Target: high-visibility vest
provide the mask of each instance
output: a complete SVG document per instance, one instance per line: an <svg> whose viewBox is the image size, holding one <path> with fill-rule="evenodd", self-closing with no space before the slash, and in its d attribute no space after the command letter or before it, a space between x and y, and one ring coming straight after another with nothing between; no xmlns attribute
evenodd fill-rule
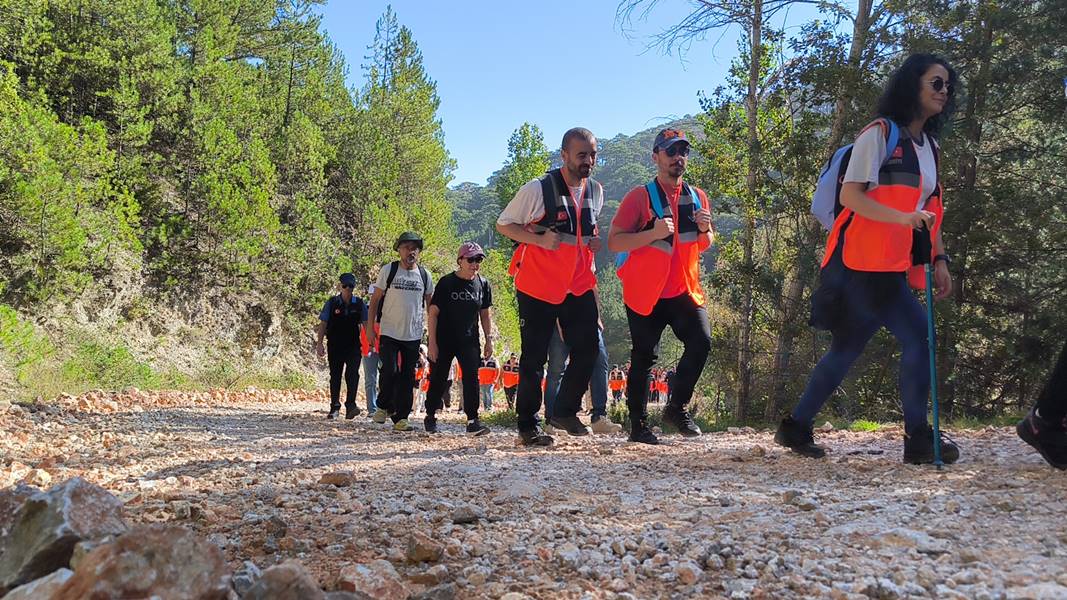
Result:
<svg viewBox="0 0 1067 600"><path fill-rule="evenodd" d="M622 375L616 372L617 373L613 373L609 379L609 389L612 391L620 391L624 389L625 385L625 380Z"/></svg>
<svg viewBox="0 0 1067 600"><path fill-rule="evenodd" d="M490 385L496 382L497 374L497 369L492 367L480 367L478 371L479 385Z"/></svg>
<svg viewBox="0 0 1067 600"><path fill-rule="evenodd" d="M360 332L362 356L369 356L370 352L369 343L366 334L366 329L369 325L365 323L363 328L361 328ZM377 334L373 352L379 352L380 334L380 323L374 323L374 330Z"/></svg>
<svg viewBox="0 0 1067 600"><path fill-rule="evenodd" d="M503 387L510 388L517 386L519 381L519 375L516 366L505 365L503 368L502 381Z"/></svg>
<svg viewBox="0 0 1067 600"><path fill-rule="evenodd" d="M913 268L911 255L914 236L922 234L909 226L877 221L862 216L846 207L837 217L828 237L822 265L826 266L838 244L843 244L841 257L845 266L855 271L878 272L907 272L910 285L921 290L926 286L922 267ZM919 204L922 188L922 176L917 153L909 136L903 134L895 150L879 171L879 186L865 193L876 202L903 212L913 213ZM942 224L944 211L941 186L939 182L923 209L936 214L936 220L930 232L932 248ZM934 143L935 162L939 162L937 145L930 137L928 143Z"/></svg>
<svg viewBox="0 0 1067 600"><path fill-rule="evenodd" d="M555 250L548 250L532 244L519 244L514 251L509 270L517 290L539 300L553 304L561 304L568 294L581 295L592 289L597 283L593 268L594 254L583 240L596 236L596 226L591 205L596 194L602 194L602 185L591 178L587 178L578 210L560 170L555 168L540 179L545 206L545 216L528 227L533 233L541 234L554 229L560 236L560 246Z"/></svg>
<svg viewBox="0 0 1067 600"><path fill-rule="evenodd" d="M644 186L649 199L649 213L652 217L642 230L652 228L658 214L675 216L675 234L629 252L615 271L623 286L623 299L626 306L640 315L649 315L660 298L668 277L673 253L679 252L687 292L698 306L703 306L705 298L700 279L700 260L699 233L694 214L704 206L707 197L700 189L684 184L678 203L678 214L674 215L663 189L656 180ZM660 210L655 209L658 202Z"/></svg>

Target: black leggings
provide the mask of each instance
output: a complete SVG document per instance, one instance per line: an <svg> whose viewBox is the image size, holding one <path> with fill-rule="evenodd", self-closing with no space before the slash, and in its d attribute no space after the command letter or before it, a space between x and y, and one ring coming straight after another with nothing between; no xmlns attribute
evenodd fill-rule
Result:
<svg viewBox="0 0 1067 600"><path fill-rule="evenodd" d="M459 344L457 349L439 344L437 362L430 361L430 384L425 401L427 417L433 417L442 407L442 401L451 364L454 359L458 360L462 373L462 405L468 420L477 419L479 412L479 389L478 376L480 348L478 340L474 339Z"/></svg>

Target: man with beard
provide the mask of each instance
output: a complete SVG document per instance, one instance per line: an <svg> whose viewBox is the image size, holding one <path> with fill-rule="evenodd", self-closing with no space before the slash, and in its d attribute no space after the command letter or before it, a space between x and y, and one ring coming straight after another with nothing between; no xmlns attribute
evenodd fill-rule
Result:
<svg viewBox="0 0 1067 600"><path fill-rule="evenodd" d="M589 429L577 416L581 398L589 384L597 354L599 312L595 296L594 255L601 245L596 225L603 202L603 187L589 176L597 156L597 141L589 129L573 128L564 133L561 148L562 167L524 185L500 215L496 227L501 234L517 242L509 272L514 278L520 321L521 347L517 396L518 427L521 443L530 446L550 446L554 440L541 429L537 416L542 403L543 390L537 388L543 376L551 335L557 319L565 337L571 345L571 355L561 383L554 412L549 421L554 429L578 436L589 434Z"/></svg>
<svg viewBox="0 0 1067 600"><path fill-rule="evenodd" d="M669 325L685 348L678 363L673 394L663 413L663 420L688 438L701 433L686 409L710 350L711 336L700 279L700 254L711 246L713 238L710 204L704 191L682 182L691 146L682 131L666 128L655 137L652 158L657 170L657 177L647 185L635 188L625 196L613 220L608 239L609 250L624 254L619 257L617 273L621 280L632 344L630 370L628 374L627 403L632 424L630 441L656 445L659 441L647 425L647 384L650 371L657 358L656 349L664 328Z"/></svg>
<svg viewBox="0 0 1067 600"><path fill-rule="evenodd" d="M373 323L380 319L380 384L377 410L372 417L375 422L384 423L387 418L392 418L394 431L412 431L408 421L413 405L416 366L420 357L420 347L425 328L424 321L427 305L434 291L433 281L428 271L417 262L423 247L422 237L412 232L403 232L394 245L400 259L384 265L380 270L370 304L369 322ZM366 328L369 345L373 348L379 336L373 328Z"/></svg>

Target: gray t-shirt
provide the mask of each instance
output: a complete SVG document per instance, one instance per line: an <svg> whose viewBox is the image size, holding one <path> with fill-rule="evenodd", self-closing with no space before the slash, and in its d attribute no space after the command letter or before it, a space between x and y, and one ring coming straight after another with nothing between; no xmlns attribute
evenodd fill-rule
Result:
<svg viewBox="0 0 1067 600"><path fill-rule="evenodd" d="M433 294L434 288L432 274L428 273L428 289L423 289L423 278L418 266L413 270L408 270L400 266L386 294L381 311L380 326L382 335L401 341L422 340L425 329L425 297ZM378 289L385 290L391 262L381 268L375 285Z"/></svg>
<svg viewBox="0 0 1067 600"><path fill-rule="evenodd" d="M886 140L881 127L873 125L860 134L854 144L850 160L842 182L867 183L867 190L878 187L880 169L886 158ZM918 157L921 175L921 191L919 203L915 210L921 209L929 197L936 189L937 179L936 163L933 150L934 141L923 132L921 144L909 139L914 146ZM908 134L902 129L899 134L905 138Z"/></svg>

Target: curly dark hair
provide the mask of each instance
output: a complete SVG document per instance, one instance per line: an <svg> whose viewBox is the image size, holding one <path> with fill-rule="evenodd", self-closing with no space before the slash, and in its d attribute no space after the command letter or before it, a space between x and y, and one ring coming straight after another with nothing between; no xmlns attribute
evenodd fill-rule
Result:
<svg viewBox="0 0 1067 600"><path fill-rule="evenodd" d="M877 105L877 115L893 120L901 126L906 126L921 115L921 110L919 97L923 76L931 66L938 64L945 68L949 76L948 83L953 91L948 97L941 113L926 120L922 131L935 138L939 137L942 127L952 116L956 108L956 98L961 92L959 79L957 73L944 58L933 54L921 53L910 55L891 75Z"/></svg>

